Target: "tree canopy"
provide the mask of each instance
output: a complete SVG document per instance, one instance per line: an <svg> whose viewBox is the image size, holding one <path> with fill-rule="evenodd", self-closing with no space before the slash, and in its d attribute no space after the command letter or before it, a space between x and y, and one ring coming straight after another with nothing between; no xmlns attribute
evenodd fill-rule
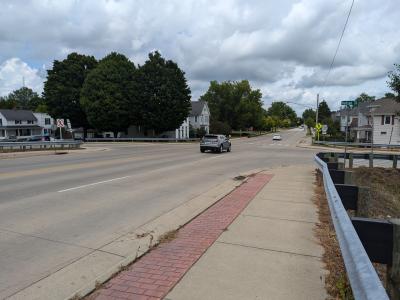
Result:
<svg viewBox="0 0 400 300"><path fill-rule="evenodd" d="M53 68L48 71L47 81L44 84L44 89L43 96L49 112L52 117L59 118L69 119L74 127L82 127L86 128L89 126L86 115L81 106L80 101L80 95L83 84L90 71L96 67L97 63L96 59L92 56L88 56L75 53L70 53L65 60L59 61L55 60L53 63Z"/></svg>
<svg viewBox="0 0 400 300"><path fill-rule="evenodd" d="M318 122L321 123L325 123L325 124L329 121L327 120L331 120L331 111L326 101L324 99L323 101L319 103L318 110Z"/></svg>
<svg viewBox="0 0 400 300"><path fill-rule="evenodd" d="M247 80L240 81L227 81L219 83L216 81L211 81L207 92L199 98L202 101L206 101L210 109L211 117L211 123L219 121L226 124L231 128L235 130L253 128L258 129L263 126L263 122L264 112L262 106L262 95L260 89L253 90Z"/></svg>
<svg viewBox="0 0 400 300"><path fill-rule="evenodd" d="M16 90L15 90L8 95L4 97L0 97L0 108L11 109L31 110L36 111L39 107L40 111L44 109L43 104L44 106L43 100L38 94L31 89L27 87L22 87Z"/></svg>
<svg viewBox="0 0 400 300"><path fill-rule="evenodd" d="M80 103L87 116L89 123L97 129L101 131L112 131L115 135L121 131L125 131L130 125L135 124L137 120L133 118L137 109L137 101L134 80L136 69L133 63L124 55L113 52L100 60L97 66L87 76L82 88L80 96Z"/></svg>
<svg viewBox="0 0 400 300"><path fill-rule="evenodd" d="M314 110L310 108L307 109L303 112L302 117L304 121L308 119L308 118L312 118L311 119L315 120L316 116L316 114L315 110Z"/></svg>
<svg viewBox="0 0 400 300"><path fill-rule="evenodd" d="M375 96L371 96L365 93L361 93L355 100L356 105L360 104L358 103L367 102L374 101L376 97Z"/></svg>
<svg viewBox="0 0 400 300"><path fill-rule="evenodd" d="M396 99L399 103L400 101L400 64L395 64L394 67L395 67L394 71L389 72L388 78L389 76L389 78L387 82L389 87L395 92Z"/></svg>
<svg viewBox="0 0 400 300"><path fill-rule="evenodd" d="M191 103L191 92L187 84L184 72L180 69L176 63L170 60L165 60L158 51L150 53L148 59L143 66L140 66L136 77L136 87L140 92L138 96L139 109L137 111L138 123L147 129L153 129L157 134L166 131L173 130L179 127L189 114Z"/></svg>
<svg viewBox="0 0 400 300"><path fill-rule="evenodd" d="M294 126L297 124L297 115L295 111L287 104L281 101L276 101L278 102L272 102L271 106L269 107L267 111L267 115L270 116L275 117L278 123L282 123L280 124L276 125L285 127Z"/></svg>

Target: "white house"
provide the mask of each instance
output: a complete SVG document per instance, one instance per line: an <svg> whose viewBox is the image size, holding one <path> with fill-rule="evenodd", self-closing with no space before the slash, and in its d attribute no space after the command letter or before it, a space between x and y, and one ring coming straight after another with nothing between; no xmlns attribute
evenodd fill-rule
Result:
<svg viewBox="0 0 400 300"><path fill-rule="evenodd" d="M360 103L356 108L349 110L341 110L341 130L345 132L346 118L348 121L349 130L356 142L370 142L372 137L374 144L400 144L400 103L391 98L384 98L374 101Z"/></svg>
<svg viewBox="0 0 400 300"><path fill-rule="evenodd" d="M0 139L29 137L35 135L41 135L41 128L38 124L38 120L31 111L26 110L0 109Z"/></svg>
<svg viewBox="0 0 400 300"><path fill-rule="evenodd" d="M41 136L51 136L56 128L56 126L54 120L49 114L45 113L39 113L35 112L33 113L36 118L38 122L38 126L41 127Z"/></svg>
<svg viewBox="0 0 400 300"><path fill-rule="evenodd" d="M206 133L209 133L210 119L210 111L207 102L201 101L192 101L191 104L191 109L189 117L189 123L192 127L196 129L203 128L205 129Z"/></svg>
<svg viewBox="0 0 400 300"><path fill-rule="evenodd" d="M370 117L373 116L373 138L374 144L400 144L400 103L391 98L384 98L376 101L372 104L378 106L372 109L372 112L370 113Z"/></svg>

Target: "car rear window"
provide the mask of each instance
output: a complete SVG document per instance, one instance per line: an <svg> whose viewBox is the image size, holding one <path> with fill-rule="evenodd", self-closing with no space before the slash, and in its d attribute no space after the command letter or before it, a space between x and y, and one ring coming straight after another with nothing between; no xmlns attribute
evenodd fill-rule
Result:
<svg viewBox="0 0 400 300"><path fill-rule="evenodd" d="M218 139L218 136L214 135L206 135L205 134L204 139L209 139L214 140Z"/></svg>

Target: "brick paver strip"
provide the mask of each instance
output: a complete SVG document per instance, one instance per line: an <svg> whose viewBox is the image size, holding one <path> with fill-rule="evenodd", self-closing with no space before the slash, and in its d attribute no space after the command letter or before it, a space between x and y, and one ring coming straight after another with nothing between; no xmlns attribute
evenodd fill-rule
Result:
<svg viewBox="0 0 400 300"><path fill-rule="evenodd" d="M221 234L234 220L270 179L274 175L258 174L249 179L243 184L191 221L178 231L176 238L171 241L163 243L134 263L126 270L120 273L92 295L90 299L104 300L115 299L149 300L162 299L179 281L190 268L217 239Z"/></svg>

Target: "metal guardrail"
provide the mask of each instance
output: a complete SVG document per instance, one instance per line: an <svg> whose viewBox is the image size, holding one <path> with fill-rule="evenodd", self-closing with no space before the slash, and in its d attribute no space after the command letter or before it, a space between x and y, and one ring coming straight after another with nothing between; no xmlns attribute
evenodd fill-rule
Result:
<svg viewBox="0 0 400 300"><path fill-rule="evenodd" d="M137 141L150 142L182 142L199 141L199 139L197 138L180 139L172 138L151 138L148 137L144 138L88 138L84 141L89 142L133 142Z"/></svg>
<svg viewBox="0 0 400 300"><path fill-rule="evenodd" d="M20 142L4 142L0 141L0 151L9 150L15 150L15 149L23 151L33 149L52 149L79 148L82 143L82 141L70 140L60 140L56 141L42 141Z"/></svg>
<svg viewBox="0 0 400 300"><path fill-rule="evenodd" d="M331 215L347 272L350 283L355 299L381 300L388 300L389 298L370 260L346 211L344 207L330 175L327 164L317 156L315 156L315 161L323 175L324 186L327 197Z"/></svg>
<svg viewBox="0 0 400 300"><path fill-rule="evenodd" d="M347 145L349 147L362 147L369 148L371 147L371 143L349 143L343 142L323 141L313 141L313 144L321 145L336 146L345 146ZM379 148L397 149L398 147L400 150L400 144L373 144L374 147Z"/></svg>

